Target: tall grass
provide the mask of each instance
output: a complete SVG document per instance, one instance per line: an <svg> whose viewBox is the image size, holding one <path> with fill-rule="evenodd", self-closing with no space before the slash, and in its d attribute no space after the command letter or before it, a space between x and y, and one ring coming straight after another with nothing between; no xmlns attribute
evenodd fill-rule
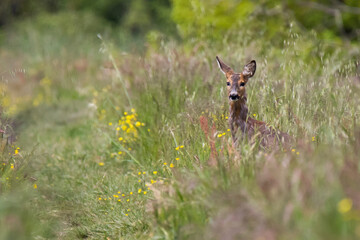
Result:
<svg viewBox="0 0 360 240"><path fill-rule="evenodd" d="M36 180L37 188L26 178L22 181L30 197L18 199L19 203L30 202L30 206L26 206L17 212L5 207L24 223L38 221L36 225L29 225L29 230L21 233L23 238L100 239L353 239L360 237L359 207L359 191L354 183L360 178L357 158L360 138L358 134L359 104L359 79L355 64L358 46L336 45L318 40L316 36L290 28L283 43L275 44L262 40L260 34L246 30L226 35L222 43L205 42L183 45L173 42L150 45L144 55L128 53L104 36L106 51L98 51L102 42L75 43L66 50L63 43L71 41L71 35L65 34L54 44L39 41L17 40L28 49L21 53L23 67L33 71L27 77L34 85L31 93L34 99L40 92L46 101L24 103L26 110L19 112L15 119L23 123L17 130L19 138L18 144L25 152L35 150L25 167L27 175ZM287 152L264 151L246 143L233 149L227 123L228 107L224 78L218 69L215 60L217 54L238 72L250 59L255 59L258 65L256 74L247 84L249 113L257 119L262 120L291 135L296 139L296 145ZM40 56L32 63L32 50L42 47L43 51L35 51ZM4 228L9 229L6 214L1 216ZM30 35L41 40L42 33L35 30ZM37 213L34 219L25 217L29 211ZM58 223L49 229L47 221ZM7 42L14 53L17 47ZM52 46L58 46L61 52L53 51ZM16 196L18 187L9 191ZM39 84L46 77L48 84Z"/></svg>

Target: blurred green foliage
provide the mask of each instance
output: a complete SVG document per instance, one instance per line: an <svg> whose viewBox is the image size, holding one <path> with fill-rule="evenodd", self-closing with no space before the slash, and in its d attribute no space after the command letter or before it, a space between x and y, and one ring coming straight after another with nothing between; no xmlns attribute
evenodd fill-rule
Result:
<svg viewBox="0 0 360 240"><path fill-rule="evenodd" d="M319 0L315 1L295 0L288 0L284 1L280 0L271 1L265 0L211 0L207 1L203 0L173 0L173 5L172 18L178 25L181 35L186 38L196 37L221 39L228 30L240 26L246 28L251 26L252 28L257 27L259 32L266 32L268 37L273 37L277 32L281 32L281 28L289 26L290 22L296 21L299 27L309 30L316 30L323 38L334 39L343 36L351 39L355 39L359 37L360 16L360 1L353 0L339 1L335 1Z"/></svg>
<svg viewBox="0 0 360 240"><path fill-rule="evenodd" d="M315 30L323 39L337 39L344 37L355 41L360 35L360 0L335 0L331 1L325 0L276 0L272 1L266 0L145 0L134 0L130 1L120 0L100 0L96 1L76 0L64 0L60 1L50 0L3 0L0 4L0 26L10 24L19 18L33 16L45 12L73 11L79 13L85 11L89 12L115 26L119 26L133 35L143 35L153 29L173 36L177 34L175 25L184 38L200 37L219 39L231 28L239 27L239 23L243 23L242 27L248 27L250 21L254 19L259 22L250 24L257 25L259 31L266 31L268 36L273 37L278 29L283 27L294 21L298 23L299 27L309 30Z"/></svg>
<svg viewBox="0 0 360 240"><path fill-rule="evenodd" d="M74 11L80 13L84 11L91 12L98 17L114 25L123 27L134 35L141 34L153 29L160 29L166 33L175 33L175 28L174 24L170 19L171 5L169 0L155 0L151 1L143 0L135 0L131 1L121 0L100 0L96 1L76 0L64 0L60 1L52 0L37 0L33 1L29 0L5 0L0 2L0 26L10 24L19 18L27 17L37 15L44 12L48 12L52 13L62 11Z"/></svg>

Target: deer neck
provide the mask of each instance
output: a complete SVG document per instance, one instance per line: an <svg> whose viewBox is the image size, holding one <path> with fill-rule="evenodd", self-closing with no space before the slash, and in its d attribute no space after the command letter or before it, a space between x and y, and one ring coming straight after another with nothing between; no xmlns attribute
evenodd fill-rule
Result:
<svg viewBox="0 0 360 240"><path fill-rule="evenodd" d="M237 133L240 127L241 131L241 132L245 133L247 129L247 121L248 109L246 103L246 97L244 97L234 102L230 102L230 116L229 121L230 127L234 141Z"/></svg>
<svg viewBox="0 0 360 240"><path fill-rule="evenodd" d="M248 110L246 103L246 97L242 97L244 98L237 100L239 101L231 102L230 103L230 118L237 121L242 121L246 122L247 118Z"/></svg>

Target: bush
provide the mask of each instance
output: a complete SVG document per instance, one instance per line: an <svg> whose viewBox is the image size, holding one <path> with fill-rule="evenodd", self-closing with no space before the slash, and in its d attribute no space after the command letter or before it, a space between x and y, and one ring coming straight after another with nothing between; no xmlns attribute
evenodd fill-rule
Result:
<svg viewBox="0 0 360 240"><path fill-rule="evenodd" d="M216 0L207 1L201 0L173 0L172 18L178 26L183 37L187 38L198 37L216 39L221 39L229 29L242 27L245 28L256 25L259 32L265 31L271 37L284 26L293 21L297 22L300 26L309 30L313 29L320 33L323 38L335 39L344 36L354 40L359 38L358 26L360 25L360 5L359 1L348 0L343 3L335 1L306 2L298 0L278 1L258 0L254 1L246 0L226 0L222 1ZM255 19L257 23L248 24L250 19Z"/></svg>

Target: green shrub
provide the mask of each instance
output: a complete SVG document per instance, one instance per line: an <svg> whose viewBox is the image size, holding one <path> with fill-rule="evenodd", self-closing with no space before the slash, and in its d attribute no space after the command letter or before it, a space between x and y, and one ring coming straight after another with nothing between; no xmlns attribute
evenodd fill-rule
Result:
<svg viewBox="0 0 360 240"><path fill-rule="evenodd" d="M360 25L359 2L351 1L346 1L342 3L334 1L306 2L298 0L279 1L257 0L253 1L249 0L212 0L208 1L202 0L173 0L172 18L178 26L179 30L183 37L188 38L197 37L221 40L230 28L237 29L255 27L257 32L267 32L265 40L269 40L280 32L282 28L288 27L290 23L295 21L299 26L304 27L309 30L316 30L324 38L329 38L333 40L343 35L355 40L359 37L358 25Z"/></svg>

